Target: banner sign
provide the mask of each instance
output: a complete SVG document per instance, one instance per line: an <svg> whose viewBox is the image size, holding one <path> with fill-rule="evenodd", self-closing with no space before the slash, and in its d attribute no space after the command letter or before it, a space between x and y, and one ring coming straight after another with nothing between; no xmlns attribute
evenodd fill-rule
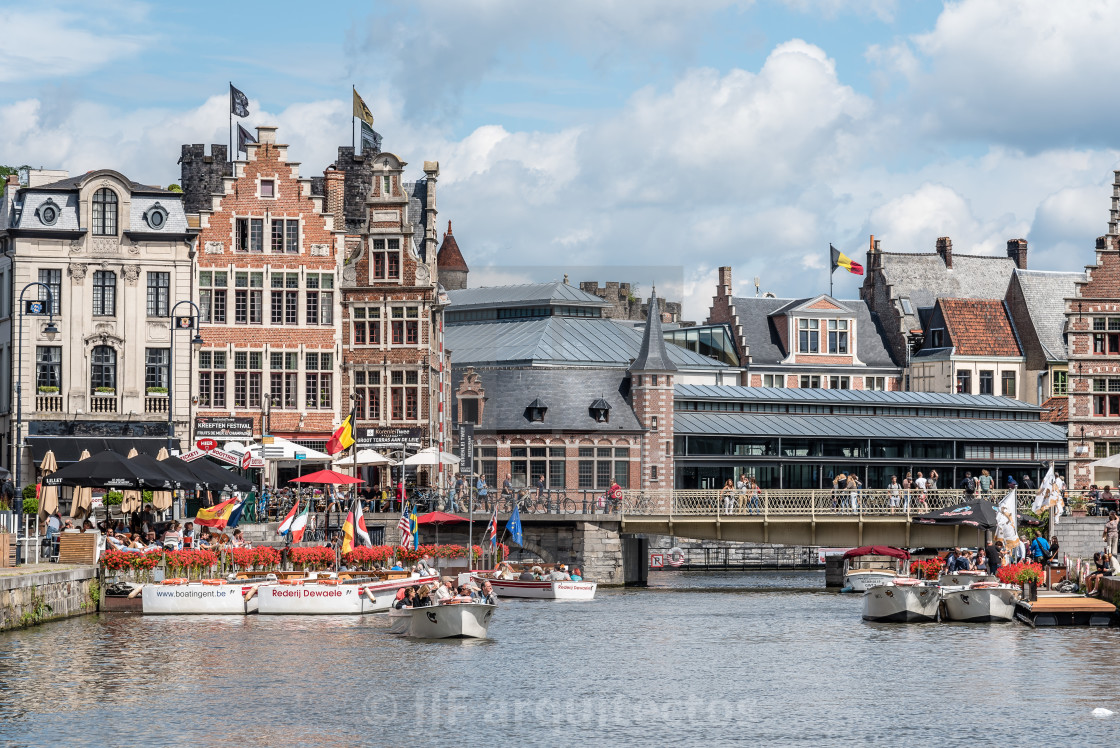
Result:
<svg viewBox="0 0 1120 748"><path fill-rule="evenodd" d="M195 420L195 438L207 437L225 439L251 439L253 435L253 417L197 416Z"/></svg>
<svg viewBox="0 0 1120 748"><path fill-rule="evenodd" d="M461 423L458 427L458 445L460 462L458 471L469 479L474 475L474 424L466 423Z"/></svg>
<svg viewBox="0 0 1120 748"><path fill-rule="evenodd" d="M198 449L194 449L180 455L180 459L186 462L189 462L204 457L206 453L203 451Z"/></svg>
<svg viewBox="0 0 1120 748"><path fill-rule="evenodd" d="M421 441L423 431L421 427L376 427L372 428L355 428L355 438L358 448L372 448L389 446Z"/></svg>
<svg viewBox="0 0 1120 748"><path fill-rule="evenodd" d="M252 456L250 452L247 449L241 456L240 466L242 470L247 469L251 466Z"/></svg>
<svg viewBox="0 0 1120 748"><path fill-rule="evenodd" d="M236 467L240 466L241 459L240 455L219 449L208 451L209 456L232 465Z"/></svg>
<svg viewBox="0 0 1120 748"><path fill-rule="evenodd" d="M218 444L216 440L211 438L205 438L197 440L196 446L199 450L206 451L210 451L217 448Z"/></svg>

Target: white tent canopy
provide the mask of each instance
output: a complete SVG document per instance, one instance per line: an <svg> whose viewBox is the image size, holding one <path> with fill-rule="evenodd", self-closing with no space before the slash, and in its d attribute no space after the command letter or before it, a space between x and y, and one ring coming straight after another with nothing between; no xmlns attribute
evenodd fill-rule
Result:
<svg viewBox="0 0 1120 748"><path fill-rule="evenodd" d="M1108 457L1100 459L1090 463L1090 467L1097 468L1120 468L1120 453L1117 453Z"/></svg>
<svg viewBox="0 0 1120 748"><path fill-rule="evenodd" d="M450 453L442 452L436 447L429 447L405 459L403 464L412 466L423 465L458 465L460 461L458 457Z"/></svg>
<svg viewBox="0 0 1120 748"><path fill-rule="evenodd" d="M282 456L276 459L283 461L294 461L297 452L305 454L303 462L331 462L332 458L328 454L287 440L280 437L273 437L273 444L267 446L282 449ZM230 442L225 445L225 450L240 453L244 452L244 446L238 443ZM247 448L253 457L261 457L261 444L252 444Z"/></svg>
<svg viewBox="0 0 1120 748"><path fill-rule="evenodd" d="M358 450L356 455L339 456L334 459L334 464L342 467L351 466L355 464L359 466L386 465L395 465L399 463L371 449Z"/></svg>

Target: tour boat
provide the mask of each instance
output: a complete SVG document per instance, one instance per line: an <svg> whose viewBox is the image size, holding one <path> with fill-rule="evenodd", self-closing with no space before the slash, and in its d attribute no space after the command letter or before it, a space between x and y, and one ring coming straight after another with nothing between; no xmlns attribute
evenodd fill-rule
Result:
<svg viewBox="0 0 1120 748"><path fill-rule="evenodd" d="M961 589L966 588L976 583L998 582L997 577L982 571L964 571L951 574L944 573L939 576L938 583L943 589Z"/></svg>
<svg viewBox="0 0 1120 748"><path fill-rule="evenodd" d="M143 613L150 615L178 614L213 615L242 615L257 612L258 602L255 594L261 583L228 582L218 579L210 579L192 582L182 579L169 579L159 583L145 584L141 591Z"/></svg>
<svg viewBox="0 0 1120 748"><path fill-rule="evenodd" d="M936 621L941 597L937 586L924 584L919 580L911 578L895 578L891 583L873 587L863 593L863 605L862 616L864 620L875 622L921 622Z"/></svg>
<svg viewBox="0 0 1120 748"><path fill-rule="evenodd" d="M844 555L843 583L843 591L864 592L873 587L890 583L896 578L906 576L903 565L909 558L909 553L901 549L885 546L866 546L848 550Z"/></svg>
<svg viewBox="0 0 1120 748"><path fill-rule="evenodd" d="M496 606L483 603L455 603L415 608L389 609L390 632L415 638L426 639L459 638L486 638L489 625Z"/></svg>
<svg viewBox="0 0 1120 748"><path fill-rule="evenodd" d="M944 590L942 594L945 616L948 620L963 622L1009 622L1013 620L1017 603L1021 595L1020 588L995 582L978 582L968 587L954 590Z"/></svg>
<svg viewBox="0 0 1120 748"><path fill-rule="evenodd" d="M427 584L438 584L438 575L421 576L414 574L403 578L387 580L322 578L290 580L283 580L263 585L258 589L259 613L263 615L335 615L376 613L388 610L395 599L398 590L405 587Z"/></svg>
<svg viewBox="0 0 1120 748"><path fill-rule="evenodd" d="M479 586L484 581L489 581L498 597L506 597L586 601L594 598L597 586L595 582L561 580L523 581L498 579L475 575L474 580Z"/></svg>

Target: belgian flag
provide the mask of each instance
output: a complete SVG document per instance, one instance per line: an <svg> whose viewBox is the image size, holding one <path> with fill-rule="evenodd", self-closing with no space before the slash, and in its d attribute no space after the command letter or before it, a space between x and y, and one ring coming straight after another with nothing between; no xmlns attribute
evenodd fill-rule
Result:
<svg viewBox="0 0 1120 748"><path fill-rule="evenodd" d="M862 265L853 261L830 244L831 258L831 267L830 272L834 272L838 267L842 267L852 274L861 275L865 273Z"/></svg>
<svg viewBox="0 0 1120 748"><path fill-rule="evenodd" d="M332 456L352 446L355 442L353 435L354 411L350 412L342 424L334 433L327 443L326 448L327 452Z"/></svg>

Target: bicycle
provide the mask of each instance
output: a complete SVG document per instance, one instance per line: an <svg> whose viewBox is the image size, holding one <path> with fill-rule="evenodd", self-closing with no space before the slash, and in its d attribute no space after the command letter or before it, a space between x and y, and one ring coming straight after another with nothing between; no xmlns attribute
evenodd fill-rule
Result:
<svg viewBox="0 0 1120 748"><path fill-rule="evenodd" d="M559 489L547 489L537 502L539 506L543 506L543 513L572 514L577 510L576 503Z"/></svg>

